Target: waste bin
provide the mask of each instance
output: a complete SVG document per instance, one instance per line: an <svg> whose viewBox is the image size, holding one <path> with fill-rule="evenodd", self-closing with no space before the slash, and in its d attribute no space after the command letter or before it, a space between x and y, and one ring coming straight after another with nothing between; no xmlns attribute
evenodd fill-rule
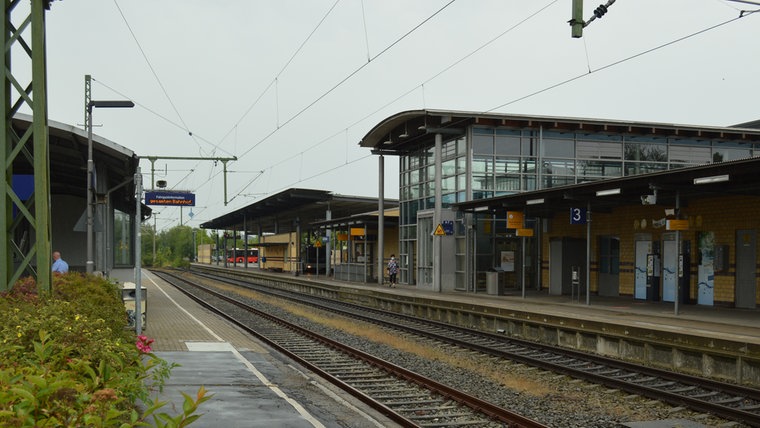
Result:
<svg viewBox="0 0 760 428"><path fill-rule="evenodd" d="M126 309L128 320L128 328L131 329L136 330L135 314L136 298L136 287L135 283L129 282L125 282L122 287L122 299ZM140 303L142 326L142 330L146 329L147 297L147 290L145 287L141 287L140 299Z"/></svg>
<svg viewBox="0 0 760 428"><path fill-rule="evenodd" d="M487 294L492 295L503 295L503 285L500 276L501 272L497 271L486 271L486 286Z"/></svg>

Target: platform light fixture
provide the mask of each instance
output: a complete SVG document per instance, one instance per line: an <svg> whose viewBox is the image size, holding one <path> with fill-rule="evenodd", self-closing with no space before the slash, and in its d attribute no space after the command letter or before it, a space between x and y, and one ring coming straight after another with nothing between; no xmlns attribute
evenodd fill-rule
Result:
<svg viewBox="0 0 760 428"><path fill-rule="evenodd" d="M94 272L94 211L95 206L94 199L94 171L93 148L92 123L92 112L93 108L130 108L134 107L134 102L127 100L108 100L102 101L90 100L87 104L88 149L86 186L87 192L87 250L86 273L90 274Z"/></svg>
<svg viewBox="0 0 760 428"><path fill-rule="evenodd" d="M726 175L721 175L702 177L695 178L693 181L693 184L698 185L705 184L709 184L729 181L730 177L727 173Z"/></svg>
<svg viewBox="0 0 760 428"><path fill-rule="evenodd" d="M621 189L619 188L612 188L614 189L610 189L600 190L596 192L596 196L604 196L617 195L621 193Z"/></svg>
<svg viewBox="0 0 760 428"><path fill-rule="evenodd" d="M399 135L399 138L404 139L408 138L409 136L407 128L407 124L405 122L405 128L403 133Z"/></svg>
<svg viewBox="0 0 760 428"><path fill-rule="evenodd" d="M536 199L527 200L525 205L535 205L542 204L546 201L545 200L544 198L540 198Z"/></svg>

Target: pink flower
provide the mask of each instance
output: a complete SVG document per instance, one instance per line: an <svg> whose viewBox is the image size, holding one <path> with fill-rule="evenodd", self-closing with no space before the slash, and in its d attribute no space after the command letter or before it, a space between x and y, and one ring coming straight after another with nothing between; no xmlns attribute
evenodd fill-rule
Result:
<svg viewBox="0 0 760 428"><path fill-rule="evenodd" d="M154 342L154 339L151 339L144 335L139 335L137 338L136 346L139 351L144 354L150 353L153 349L149 346Z"/></svg>

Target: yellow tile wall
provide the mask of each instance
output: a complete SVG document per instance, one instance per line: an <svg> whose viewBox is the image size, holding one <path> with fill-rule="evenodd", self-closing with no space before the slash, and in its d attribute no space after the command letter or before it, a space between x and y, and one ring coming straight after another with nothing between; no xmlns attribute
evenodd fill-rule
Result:
<svg viewBox="0 0 760 428"><path fill-rule="evenodd" d="M715 304L731 305L734 301L735 255L736 231L745 229L756 230L760 229L760 198L741 196L726 196L691 202L681 209L681 218L689 219L690 229L681 233L682 239L691 241L691 259L689 263L691 274L689 287L691 300L696 300L697 265L698 261L697 232L714 231L716 245L727 245L729 250L729 270L725 272L716 272L714 295ZM665 209L675 207L660 205L633 205L616 209L610 213L594 212L592 204L591 227L591 291L597 291L597 236L602 235L616 236L620 238L620 295L633 295L634 273L634 235L638 233L649 233L654 241L660 240L662 234L669 232L663 228L653 228L652 221L665 217ZM542 262L542 282L545 288L549 288L549 242L551 238L562 237L586 238L586 225L569 225L569 209L567 213L560 213L550 220L549 232L544 234L542 245L542 252L545 256ZM757 278L760 276L756 267L756 302L760 304L760 289ZM641 227L641 219L646 220L646 228Z"/></svg>

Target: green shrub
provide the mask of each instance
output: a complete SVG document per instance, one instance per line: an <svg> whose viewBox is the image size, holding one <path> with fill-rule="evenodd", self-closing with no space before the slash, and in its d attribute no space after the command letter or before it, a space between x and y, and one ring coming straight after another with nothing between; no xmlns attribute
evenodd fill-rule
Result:
<svg viewBox="0 0 760 428"><path fill-rule="evenodd" d="M0 372L0 427L82 427L113 427L152 426L146 422L151 417L159 427L186 426L199 416L194 414L199 404L210 398L202 388L194 400L187 395L183 414L175 416L157 412L165 403L151 401L146 379L152 377L151 387L161 389L173 366L151 353L150 339L143 337L135 338L133 332L126 329L126 316L118 287L102 278L71 273L55 277L51 295L38 295L33 279L27 278L17 283L12 290L0 296L0 316L5 322L0 325L0 352L3 362ZM147 403L148 408L140 414L138 402Z"/></svg>

